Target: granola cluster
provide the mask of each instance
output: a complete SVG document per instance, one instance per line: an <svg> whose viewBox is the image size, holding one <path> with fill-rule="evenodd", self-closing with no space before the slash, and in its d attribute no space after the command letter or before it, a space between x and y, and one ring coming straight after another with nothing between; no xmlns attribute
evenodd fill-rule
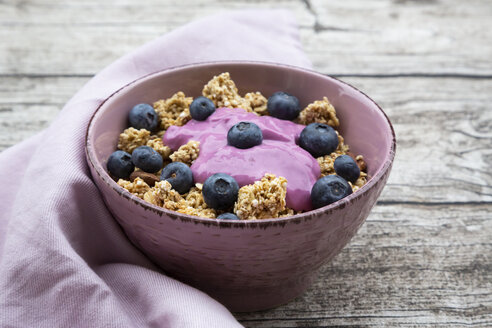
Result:
<svg viewBox="0 0 492 328"><path fill-rule="evenodd" d="M118 149L125 151L131 154L135 148L146 145L149 139L150 135L150 131L143 129L138 130L132 127L130 127L122 132L119 137L118 145Z"/></svg>
<svg viewBox="0 0 492 328"><path fill-rule="evenodd" d="M355 183L348 182L354 192L361 188L367 181L367 173L361 171L359 178L355 181Z"/></svg>
<svg viewBox="0 0 492 328"><path fill-rule="evenodd" d="M299 115L298 122L301 124L307 125L311 123L321 123L329 125L335 128L339 126L339 121L336 115L335 109L326 97L324 97L323 100L318 100L308 105L305 109L301 111Z"/></svg>
<svg viewBox="0 0 492 328"><path fill-rule="evenodd" d="M155 186L148 191L143 195L143 199L148 202L154 205L166 208L167 209L176 211L183 206L184 201L180 194L172 188L171 184L167 180L156 182Z"/></svg>
<svg viewBox="0 0 492 328"><path fill-rule="evenodd" d="M174 162L182 162L190 166L195 161L199 154L199 148L200 142L196 141L189 141L187 144L183 145L169 157Z"/></svg>
<svg viewBox="0 0 492 328"><path fill-rule="evenodd" d="M152 106L158 115L158 131L151 132L145 129L128 128L120 134L117 148L131 154L139 146L149 146L162 156L164 165L173 162L181 162L191 166L200 154L200 142L192 140L175 151L163 143L162 136L171 125L182 126L192 119L189 107L193 100L180 91L169 98L156 101ZM154 205L185 214L209 218L215 218L221 213L207 206L202 193L202 184L196 183L186 194L179 194L168 181L160 181L159 177L162 170L155 173L143 172L136 168L128 180L120 179L116 182L131 193ZM233 212L242 220L253 220L284 217L293 215L298 213L286 205L287 179L273 174L266 174L261 180L239 188L238 198L233 207ZM241 96L229 73L226 72L212 78L203 88L202 95L212 100L216 107L242 108L260 116L269 115L267 107L268 99L259 92L250 92ZM317 158L321 173L320 177L335 174L334 161L339 155L349 155L355 160L361 171L359 178L353 183L348 182L354 192L367 183L366 164L361 154L356 156L350 152L342 136L337 132L339 143L337 149L331 154ZM296 123L307 125L314 122L327 124L334 128L339 126L336 110L326 97L307 105L300 113Z"/></svg>
<svg viewBox="0 0 492 328"><path fill-rule="evenodd" d="M153 104L154 109L159 116L160 128L165 131L168 128L173 125L181 126L187 123L191 118L189 107L194 98L190 97L186 97L184 93L180 91L175 94L170 98L165 100L159 100Z"/></svg>
<svg viewBox="0 0 492 328"><path fill-rule="evenodd" d="M262 115L266 115L268 114L267 107L267 98L266 98L259 92L252 92L245 94L244 98L247 102L249 104L248 109L251 109L251 111L257 114Z"/></svg>
<svg viewBox="0 0 492 328"><path fill-rule="evenodd" d="M165 160L169 159L172 152L171 148L163 144L162 139L157 137L148 141L146 145L154 149L155 150L162 156L163 160Z"/></svg>
<svg viewBox="0 0 492 328"><path fill-rule="evenodd" d="M204 87L202 94L206 97L213 101L217 108L220 107L227 107L236 108L240 107L244 103L244 99L239 95L238 90L234 82L231 78L229 73L227 72L216 76L207 83Z"/></svg>
<svg viewBox="0 0 492 328"><path fill-rule="evenodd" d="M267 174L259 181L257 181L253 184L240 187L237 201L234 207L234 211L240 219L245 220L273 218L277 218L282 212L286 210L286 203L285 199L287 190L287 180L283 177L277 177L272 174Z"/></svg>
<svg viewBox="0 0 492 328"><path fill-rule="evenodd" d="M344 142L344 138L337 132L339 143L337 149L333 153L317 158L318 164L320 165L321 173L321 177L332 174L335 174L334 162L337 157L341 155L347 155L349 152L349 147Z"/></svg>
<svg viewBox="0 0 492 328"><path fill-rule="evenodd" d="M181 213L191 215L209 218L215 218L216 214L215 210L208 208L203 198L201 190L201 184L196 184L187 194L181 195L176 191L172 187L168 181L164 180L156 183L154 187L149 189L143 196L143 199L151 204Z"/></svg>
<svg viewBox="0 0 492 328"><path fill-rule="evenodd" d="M142 179L138 177L131 182L123 179L119 179L117 182L120 186L126 189L131 193L143 199L145 194L150 190L150 186Z"/></svg>
<svg viewBox="0 0 492 328"><path fill-rule="evenodd" d="M335 174L334 163L335 159L339 156L344 154L333 152L332 154L317 158L318 163L321 169L321 177L325 176ZM365 167L365 163L361 154L355 158L355 160L361 170L359 178L354 183L348 182L351 187L353 192L354 192L364 185L367 181L367 174L361 169Z"/></svg>

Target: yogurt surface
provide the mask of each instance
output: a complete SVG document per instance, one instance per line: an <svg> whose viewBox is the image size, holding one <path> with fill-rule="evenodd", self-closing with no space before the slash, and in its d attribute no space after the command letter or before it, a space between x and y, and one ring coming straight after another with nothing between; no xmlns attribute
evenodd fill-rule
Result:
<svg viewBox="0 0 492 328"><path fill-rule="evenodd" d="M258 116L239 108L219 108L204 121L191 120L183 126L170 126L163 137L163 142L173 150L177 150L181 146L192 140L200 142L199 156L191 166L195 182L203 183L210 175L217 173L225 173L233 176L241 187L259 180L267 173L285 177L287 181L287 189L286 202L288 207L298 211L307 211L312 209L310 194L312 187L320 175L320 168L318 162L306 151L297 145L298 138L305 126L288 121L268 116ZM253 122L259 126L263 134L263 140L262 144L246 149L239 149L227 144L227 134L232 125L242 121Z"/></svg>

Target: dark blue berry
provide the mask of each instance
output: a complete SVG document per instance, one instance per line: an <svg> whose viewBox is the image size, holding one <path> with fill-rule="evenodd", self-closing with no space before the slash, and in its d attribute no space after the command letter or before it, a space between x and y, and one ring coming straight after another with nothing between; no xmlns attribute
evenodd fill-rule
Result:
<svg viewBox="0 0 492 328"><path fill-rule="evenodd" d="M340 176L346 180L353 183L359 178L360 174L360 169L356 162L350 156L346 155L341 155L336 158L334 162L334 167L336 174Z"/></svg>
<svg viewBox="0 0 492 328"><path fill-rule="evenodd" d="M319 179L314 185L311 191L311 198L312 204L314 208L319 208L328 205L337 201L351 194L352 190L350 186L347 181L340 177L336 175L329 175Z"/></svg>
<svg viewBox="0 0 492 328"><path fill-rule="evenodd" d="M285 120L292 120L297 118L301 110L298 98L284 92L276 92L271 96L269 98L267 104L267 108L270 115L277 118Z"/></svg>
<svg viewBox="0 0 492 328"><path fill-rule="evenodd" d="M130 126L139 129L145 129L149 131L153 131L157 128L158 124L158 115L152 106L148 104L143 103L135 106L130 110L129 114L129 118Z"/></svg>
<svg viewBox="0 0 492 328"><path fill-rule="evenodd" d="M163 170L161 174L161 181L166 180L172 185L173 189L182 194L187 193L194 184L193 175L191 169L185 164L181 162L174 162L167 165Z"/></svg>
<svg viewBox="0 0 492 328"><path fill-rule="evenodd" d="M325 124L319 123L311 123L303 129L300 135L299 141L299 145L304 149L308 151L312 156L316 158L322 156L327 155L335 151L339 143L337 134L333 128Z"/></svg>
<svg viewBox="0 0 492 328"><path fill-rule="evenodd" d="M121 150L117 150L110 155L108 159L107 168L111 175L118 179L122 178L123 179L128 179L130 175L134 170L134 165L132 161L132 158L130 154Z"/></svg>
<svg viewBox="0 0 492 328"><path fill-rule="evenodd" d="M163 164L163 160L161 155L157 151L152 148L148 146L140 146L135 149L132 153L132 160L135 166L143 171L150 173L154 173L158 171L162 168Z"/></svg>
<svg viewBox="0 0 492 328"><path fill-rule="evenodd" d="M261 144L263 140L262 132L258 125L254 123L250 122L239 122L230 128L228 132L227 137L228 144L237 148L244 149L250 148L257 145Z"/></svg>
<svg viewBox="0 0 492 328"><path fill-rule="evenodd" d="M204 199L207 205L212 208L218 210L226 210L231 208L237 200L239 188L238 184L234 178L229 175L222 173L216 173L208 178L204 183L202 191Z"/></svg>
<svg viewBox="0 0 492 328"><path fill-rule="evenodd" d="M217 219L230 220L241 220L235 214L231 213L224 213L217 216Z"/></svg>
<svg viewBox="0 0 492 328"><path fill-rule="evenodd" d="M216 108L215 107L214 103L209 99L203 96L201 96L194 99L190 106L190 113L192 118L199 121L203 121L207 119L210 115L214 113Z"/></svg>

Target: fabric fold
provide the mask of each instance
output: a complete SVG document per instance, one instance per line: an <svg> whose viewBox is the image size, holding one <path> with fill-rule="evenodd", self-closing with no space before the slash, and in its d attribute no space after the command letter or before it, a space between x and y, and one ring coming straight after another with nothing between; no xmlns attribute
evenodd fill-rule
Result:
<svg viewBox="0 0 492 328"><path fill-rule="evenodd" d="M132 81L148 74L167 68L200 62L227 60L255 60L281 63L310 68L311 64L302 51L294 18L287 10L246 10L218 14L193 22L163 36L122 57L104 69L86 84L66 105L48 129L15 146L0 153L0 311L0 327L241 327L228 310L207 295L166 276L130 243L105 206L88 170L84 149L86 128L93 113L105 98Z"/></svg>

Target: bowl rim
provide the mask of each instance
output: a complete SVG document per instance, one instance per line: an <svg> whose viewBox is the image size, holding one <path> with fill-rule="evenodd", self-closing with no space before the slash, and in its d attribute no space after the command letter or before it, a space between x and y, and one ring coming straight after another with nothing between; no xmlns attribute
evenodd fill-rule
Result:
<svg viewBox="0 0 492 328"><path fill-rule="evenodd" d="M347 205L362 197L380 181L381 177L385 176L390 169L394 160L396 149L396 138L394 129L387 115L377 103L363 92L351 85L332 76L320 73L311 69L285 64L263 61L241 60L226 60L224 61L208 61L170 67L155 71L140 77L126 84L114 92L102 101L91 116L87 126L84 147L87 161L104 183L124 198L141 207L145 210L149 210L161 216L165 215L172 219L178 219L184 222L190 222L207 226L218 226L222 228L237 228L277 226L283 226L289 223L300 223L333 211L342 209ZM219 66L221 65L250 65L281 68L304 72L341 83L359 93L373 103L383 116L391 132L391 143L386 155L386 160L377 172L357 191L338 201L323 207L306 212L280 218L272 218L257 220L225 220L200 217L177 212L153 205L134 195L116 183L101 165L96 165L95 149L90 142L92 128L101 108L111 99L127 88L162 74L170 72L209 66Z"/></svg>

